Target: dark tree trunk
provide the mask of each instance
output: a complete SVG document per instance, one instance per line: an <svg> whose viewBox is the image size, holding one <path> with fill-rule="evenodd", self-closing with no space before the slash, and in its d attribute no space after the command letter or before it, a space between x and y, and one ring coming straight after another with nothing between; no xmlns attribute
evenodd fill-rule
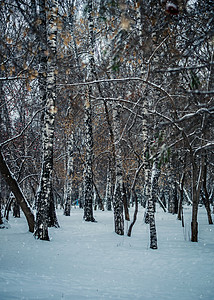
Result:
<svg viewBox="0 0 214 300"><path fill-rule="evenodd" d="M191 231L191 241L194 242L198 242L198 224L197 220L198 210L198 204L194 202L193 201L192 214Z"/></svg>
<svg viewBox="0 0 214 300"><path fill-rule="evenodd" d="M17 182L11 174L9 169L7 165L1 152L0 150L0 170L3 177L10 188L11 191L16 199L17 202L20 206L23 212L24 213L28 223L29 229L30 232L34 232L34 216L31 210L29 205L26 200Z"/></svg>
<svg viewBox="0 0 214 300"><path fill-rule="evenodd" d="M2 211L2 197L0 192L0 225L3 224L3 220Z"/></svg>
<svg viewBox="0 0 214 300"><path fill-rule="evenodd" d="M174 201L174 214L177 214L178 212L178 203L179 203L177 191L177 183L175 182L173 193Z"/></svg>
<svg viewBox="0 0 214 300"><path fill-rule="evenodd" d="M125 220L130 221L129 210L128 205L128 201L127 197L126 190L124 182L123 183L123 201L125 216Z"/></svg>
<svg viewBox="0 0 214 300"><path fill-rule="evenodd" d="M182 175L180 181L179 188L180 196L178 210L178 216L177 218L178 220L182 220L183 212L183 205L184 189L183 190L184 185L185 173L182 173ZM183 225L183 222L182 223Z"/></svg>
<svg viewBox="0 0 214 300"><path fill-rule="evenodd" d="M15 201L13 205L13 217L18 218L20 218L20 208L19 204Z"/></svg>
<svg viewBox="0 0 214 300"><path fill-rule="evenodd" d="M194 157L192 159L192 213L191 232L191 241L194 242L198 242L198 224L197 220L198 212L198 208L200 192L201 187L202 183L202 177L204 165L204 161L201 157L201 163L199 167L197 167Z"/></svg>
<svg viewBox="0 0 214 300"><path fill-rule="evenodd" d="M204 196L203 193L201 193L202 199L205 206L207 212L208 222L211 226L213 224L211 212L210 202L209 199L209 195L207 189L207 158L205 155L205 161L203 177L203 188Z"/></svg>
<svg viewBox="0 0 214 300"><path fill-rule="evenodd" d="M131 237L132 229L137 219L138 209L138 205L137 196L135 190L132 190L132 198L134 199L135 205L135 209L134 213L133 220L130 225L128 231L127 236Z"/></svg>
<svg viewBox="0 0 214 300"><path fill-rule="evenodd" d="M13 195L11 192L7 200L4 212L4 218L5 216L6 220L9 220L9 213L10 213L13 201L14 200L12 195Z"/></svg>
<svg viewBox="0 0 214 300"><path fill-rule="evenodd" d="M173 214L177 214L178 210L178 203L177 192L176 179L174 175L173 174L172 183L171 181L172 188L172 192L170 196L169 203L168 212Z"/></svg>
<svg viewBox="0 0 214 300"><path fill-rule="evenodd" d="M210 204L209 201L209 195L207 200L207 198L206 194L205 197L202 193L201 195L202 199L205 206L205 208L207 212L208 223L209 225L213 225L211 210Z"/></svg>

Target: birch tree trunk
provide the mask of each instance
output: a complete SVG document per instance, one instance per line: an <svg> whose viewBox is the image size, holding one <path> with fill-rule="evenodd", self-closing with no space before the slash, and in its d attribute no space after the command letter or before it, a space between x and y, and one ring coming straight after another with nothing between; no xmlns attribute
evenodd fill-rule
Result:
<svg viewBox="0 0 214 300"><path fill-rule="evenodd" d="M155 160L153 163L151 178L151 191L148 203L148 206L147 211L149 220L150 232L150 248L153 249L157 249L157 237L155 221L155 204L157 199L158 187L158 180L160 175L160 171L157 166L157 162Z"/></svg>
<svg viewBox="0 0 214 300"><path fill-rule="evenodd" d="M56 50L57 28L57 10L56 3L52 2L52 6L49 10L46 19L46 1L40 0L40 14L42 30L43 35L41 39L41 68L47 69L46 76L44 72L42 77L46 77L46 81L40 85L42 99L45 103L45 111L42 138L43 149L42 164L42 170L41 172L39 189L37 197L37 208L35 232L34 234L36 238L43 240L49 240L48 231L48 226L53 226L58 227L59 225L57 221L54 203L52 175L53 171L53 152L54 130L54 125L56 109L55 105L56 95L56 79L55 75L56 67ZM48 54L47 58L44 57Z"/></svg>
<svg viewBox="0 0 214 300"><path fill-rule="evenodd" d="M143 153L144 173L144 190L145 202L146 210L144 218L145 218L145 223L148 224L149 222L148 214L147 213L148 201L150 196L151 184L151 169L149 161L150 156L149 143L148 124L147 120L148 112L148 103L147 99L145 102L144 100L143 114L144 112L144 118L142 122L142 135L143 149Z"/></svg>
<svg viewBox="0 0 214 300"><path fill-rule="evenodd" d="M86 156L85 160L84 179L84 217L85 221L95 222L93 215L93 170L92 166L93 162L93 140L92 123L92 119L91 98L92 90L91 86L87 86L86 90L85 99L85 108L84 106L85 112L85 138ZM87 82L93 78L94 60L94 33L93 10L93 1L89 0L87 8L88 8L88 20L89 40L89 44L88 55L89 61L87 75Z"/></svg>
<svg viewBox="0 0 214 300"><path fill-rule="evenodd" d="M110 161L108 166L107 173L106 188L105 200L106 202L106 209L109 211L113 210L112 209L112 203L111 205L112 198L111 191L112 193L111 178L110 165Z"/></svg>
<svg viewBox="0 0 214 300"><path fill-rule="evenodd" d="M93 216L93 172L92 168L93 158L93 143L92 126L91 113L90 92L91 92L90 87L87 87L85 102L85 139L86 155L85 159L84 180L84 217L85 221L94 222L95 220Z"/></svg>
<svg viewBox="0 0 214 300"><path fill-rule="evenodd" d="M70 216L71 207L72 199L72 188L73 170L74 166L73 157L73 152L74 138L74 134L72 130L71 136L68 138L67 145L67 151L68 155L67 168L66 184L65 197L65 204L64 215L66 216Z"/></svg>
<svg viewBox="0 0 214 300"><path fill-rule="evenodd" d="M124 235L124 227L123 206L123 180L122 173L123 175L122 166L122 159L120 143L120 109L117 103L113 103L113 126L115 150L115 160L116 166L115 185L113 197L114 219L115 228L115 232L120 235Z"/></svg>
<svg viewBox="0 0 214 300"><path fill-rule="evenodd" d="M157 166L156 158L152 158L154 159L152 170L151 172L150 159L150 155L149 138L150 140L148 129L148 123L147 119L148 115L148 101L146 98L144 105L143 114L144 112L144 118L142 126L143 146L143 156L144 170L145 194L147 206L146 205L145 220L145 224L149 224L150 230L150 248L153 249L157 249L157 238L155 220L155 202L157 195L156 196L157 191L158 177L159 179L160 172Z"/></svg>

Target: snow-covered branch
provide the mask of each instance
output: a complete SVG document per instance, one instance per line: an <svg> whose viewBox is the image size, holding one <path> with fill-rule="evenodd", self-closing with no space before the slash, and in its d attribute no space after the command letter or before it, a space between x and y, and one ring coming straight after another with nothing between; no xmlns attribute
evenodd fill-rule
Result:
<svg viewBox="0 0 214 300"><path fill-rule="evenodd" d="M22 77L21 78L19 74L18 76L3 77L0 77L0 81L5 81L20 80L26 80L26 78Z"/></svg>
<svg viewBox="0 0 214 300"><path fill-rule="evenodd" d="M167 91L160 86L154 83L139 77L123 77L125 78L104 79L100 79L91 81L75 83L62 83L57 85L60 86L84 86L96 84L101 83L117 83L129 81L138 81L148 85L161 92L167 96L167 97L170 101L173 107L174 112L176 113L176 106L172 97Z"/></svg>
<svg viewBox="0 0 214 300"><path fill-rule="evenodd" d="M210 149L214 149L214 142L211 142L207 143L207 144L200 147L195 150L195 153L197 153L201 151Z"/></svg>
<svg viewBox="0 0 214 300"><path fill-rule="evenodd" d="M210 114L214 114L214 107L209 108L211 109L203 108L202 108L198 110L195 112L187 114L177 120L175 120L176 123L183 122L181 121L187 120L201 114L207 113Z"/></svg>

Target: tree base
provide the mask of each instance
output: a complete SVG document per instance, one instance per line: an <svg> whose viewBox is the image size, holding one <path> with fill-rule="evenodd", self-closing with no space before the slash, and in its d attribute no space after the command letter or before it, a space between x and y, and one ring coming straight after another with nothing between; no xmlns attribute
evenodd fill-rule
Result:
<svg viewBox="0 0 214 300"><path fill-rule="evenodd" d="M152 245L151 244L150 249L155 249L153 250L158 249L157 245Z"/></svg>
<svg viewBox="0 0 214 300"><path fill-rule="evenodd" d="M97 223L97 221L92 217L93 218L88 217L84 219L86 222L93 222Z"/></svg>

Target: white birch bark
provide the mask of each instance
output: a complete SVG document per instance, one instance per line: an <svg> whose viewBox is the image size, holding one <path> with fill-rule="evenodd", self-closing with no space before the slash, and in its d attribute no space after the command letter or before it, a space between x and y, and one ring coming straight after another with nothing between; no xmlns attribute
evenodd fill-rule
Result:
<svg viewBox="0 0 214 300"><path fill-rule="evenodd" d="M155 221L155 203L157 199L158 187L158 180L160 175L160 171L157 166L157 162L155 161L154 161L152 169L151 180L151 187L150 198L149 196L147 211L149 220L150 232L150 248L153 249L157 249L157 237Z"/></svg>
<svg viewBox="0 0 214 300"><path fill-rule="evenodd" d="M42 83L41 90L41 95L42 99L45 103L45 111L42 136L43 151L42 155L42 168L37 203L37 211L35 231L35 237L42 240L49 240L48 231L48 226L53 226L58 227L58 224L55 211L53 193L53 177L53 152L54 130L54 125L56 110L55 104L56 96L56 50L57 28L57 9L56 2L52 1L52 7L50 7L46 17L46 12L48 4L44 0L40 0L40 14L42 30L43 35L41 39L41 67L47 70L46 75L43 72L43 77L46 77L46 86ZM45 55L49 56L45 60Z"/></svg>
<svg viewBox="0 0 214 300"><path fill-rule="evenodd" d="M85 159L84 180L84 217L85 221L87 221L94 222L95 220L93 216L93 171L92 167L93 161L93 142L92 127L91 112L90 93L90 88L87 88L85 100L85 139L86 155Z"/></svg>
<svg viewBox="0 0 214 300"><path fill-rule="evenodd" d="M144 170L144 174L146 205L145 219L145 223L149 224L150 232L150 248L153 249L157 249L157 238L155 222L155 202L156 196L155 192L157 192L157 186L158 178L160 173L157 167L157 164L155 160L151 172L150 157L149 136L147 120L148 112L148 101L149 100L145 99L144 110L143 109L144 114L143 127L142 125L143 144L143 154Z"/></svg>
<svg viewBox="0 0 214 300"><path fill-rule="evenodd" d="M93 170L92 166L93 162L93 143L92 120L91 97L92 90L91 86L87 86L86 90L84 107L85 111L85 138L86 156L85 160L84 179L84 217L85 221L95 222L93 215ZM93 78L94 58L94 32L93 34L94 27L92 14L93 12L93 4L92 0L88 1L88 18L89 40L89 44L88 55L89 61L86 80L89 81Z"/></svg>
<svg viewBox="0 0 214 300"><path fill-rule="evenodd" d="M112 191L111 178L110 165L110 161L109 164L107 171L106 187L105 199L106 205L106 209L109 211L113 210L112 209L111 200L112 202L112 194L111 196Z"/></svg>
<svg viewBox="0 0 214 300"><path fill-rule="evenodd" d="M67 170L66 181L65 200L65 204L64 215L66 216L70 216L71 207L72 199L72 186L74 162L73 152L74 140L74 134L72 130L71 136L68 138L67 145L67 157L68 155L67 162Z"/></svg>

